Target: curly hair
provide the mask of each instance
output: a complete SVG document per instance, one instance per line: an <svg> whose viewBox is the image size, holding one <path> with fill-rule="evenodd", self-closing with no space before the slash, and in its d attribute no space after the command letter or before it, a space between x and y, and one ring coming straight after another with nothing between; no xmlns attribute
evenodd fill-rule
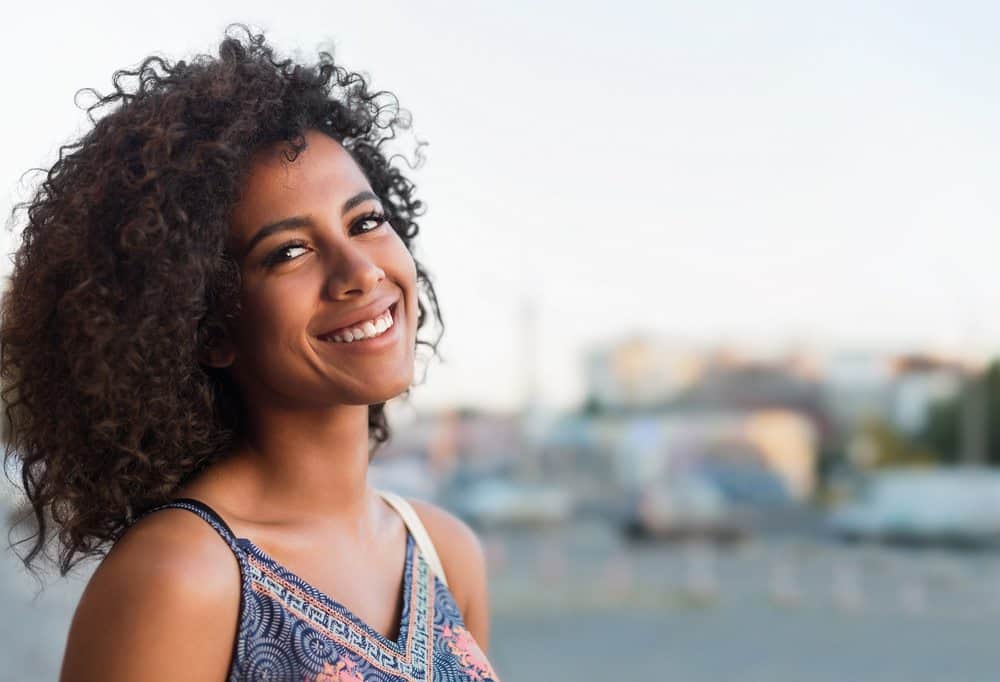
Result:
<svg viewBox="0 0 1000 682"><path fill-rule="evenodd" d="M27 219L0 315L0 376L8 433L4 460L20 463L20 482L30 507L22 521L33 521L33 533L11 545L35 540L21 560L30 569L53 535L58 541L58 567L62 576L86 556L102 556L143 510L167 499L187 480L223 455L241 432L241 398L227 372L203 365L199 359L239 314L240 270L225 248L230 214L256 151L279 142L288 144L290 161L305 148L305 131L317 129L341 143L365 173L391 224L412 255L423 205L414 195L414 185L401 172L386 145L411 123L391 92L371 91L364 75L341 68L325 50L311 66L278 57L262 36L239 24L227 29L216 56L204 55L173 62L150 55L133 70L115 71L109 95L86 89L96 99L86 110L92 126L78 141L64 146L31 199L15 208L15 214L26 209ZM382 403L368 406L369 456L391 436ZM433 342L417 339L435 354L444 329L436 294L425 267L416 262L418 288L428 299L441 332ZM426 323L427 308L419 301L418 330Z"/></svg>

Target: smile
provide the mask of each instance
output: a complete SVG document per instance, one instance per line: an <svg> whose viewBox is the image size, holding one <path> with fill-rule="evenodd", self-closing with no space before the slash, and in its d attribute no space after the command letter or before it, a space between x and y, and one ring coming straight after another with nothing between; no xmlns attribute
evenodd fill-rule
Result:
<svg viewBox="0 0 1000 682"><path fill-rule="evenodd" d="M337 330L337 332L317 337L322 341L330 343L351 344L360 343L381 337L395 326L394 314L397 303L395 303L382 313L369 320L355 324L348 328Z"/></svg>

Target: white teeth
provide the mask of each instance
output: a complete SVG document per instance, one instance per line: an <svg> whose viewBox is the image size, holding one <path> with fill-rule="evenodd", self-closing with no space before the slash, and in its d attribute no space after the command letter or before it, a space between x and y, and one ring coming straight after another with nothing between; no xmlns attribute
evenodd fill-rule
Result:
<svg viewBox="0 0 1000 682"><path fill-rule="evenodd" d="M335 342L346 343L374 337L383 333L392 326L394 322L391 313L388 309L384 314L373 320L365 322L361 326L333 335L332 340Z"/></svg>

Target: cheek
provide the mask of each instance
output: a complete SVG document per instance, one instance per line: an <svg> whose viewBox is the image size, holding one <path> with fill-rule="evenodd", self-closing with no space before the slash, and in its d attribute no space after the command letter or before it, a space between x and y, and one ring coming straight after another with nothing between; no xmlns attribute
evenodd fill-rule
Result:
<svg viewBox="0 0 1000 682"><path fill-rule="evenodd" d="M417 274L415 261L412 255L398 234L395 234L395 238L393 246L392 256L394 267L400 275L403 284L412 290L415 288Z"/></svg>
<svg viewBox="0 0 1000 682"><path fill-rule="evenodd" d="M240 345L250 355L266 355L276 345L282 345L298 338L309 314L308 310L304 309L307 302L301 294L295 295L284 287L269 287L265 290L254 291L243 296L239 339Z"/></svg>
<svg viewBox="0 0 1000 682"><path fill-rule="evenodd" d="M404 261L402 268L405 280L404 284L407 295L407 299L408 317L411 324L411 328L415 330L418 317L418 302L417 279L416 265L409 251L405 251ZM401 247L405 250L405 246Z"/></svg>

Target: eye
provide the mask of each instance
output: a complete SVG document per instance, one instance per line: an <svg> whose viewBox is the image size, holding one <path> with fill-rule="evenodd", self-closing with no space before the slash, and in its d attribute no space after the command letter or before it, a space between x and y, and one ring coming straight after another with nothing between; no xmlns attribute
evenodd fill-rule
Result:
<svg viewBox="0 0 1000 682"><path fill-rule="evenodd" d="M386 216L382 213L376 212L372 212L359 217L351 225L352 230L365 226L365 228L360 230L361 234L371 232L377 229L387 222Z"/></svg>
<svg viewBox="0 0 1000 682"><path fill-rule="evenodd" d="M265 259L264 264L269 267L284 262L292 260L308 250L305 244L301 242L292 242L283 245L270 253Z"/></svg>

